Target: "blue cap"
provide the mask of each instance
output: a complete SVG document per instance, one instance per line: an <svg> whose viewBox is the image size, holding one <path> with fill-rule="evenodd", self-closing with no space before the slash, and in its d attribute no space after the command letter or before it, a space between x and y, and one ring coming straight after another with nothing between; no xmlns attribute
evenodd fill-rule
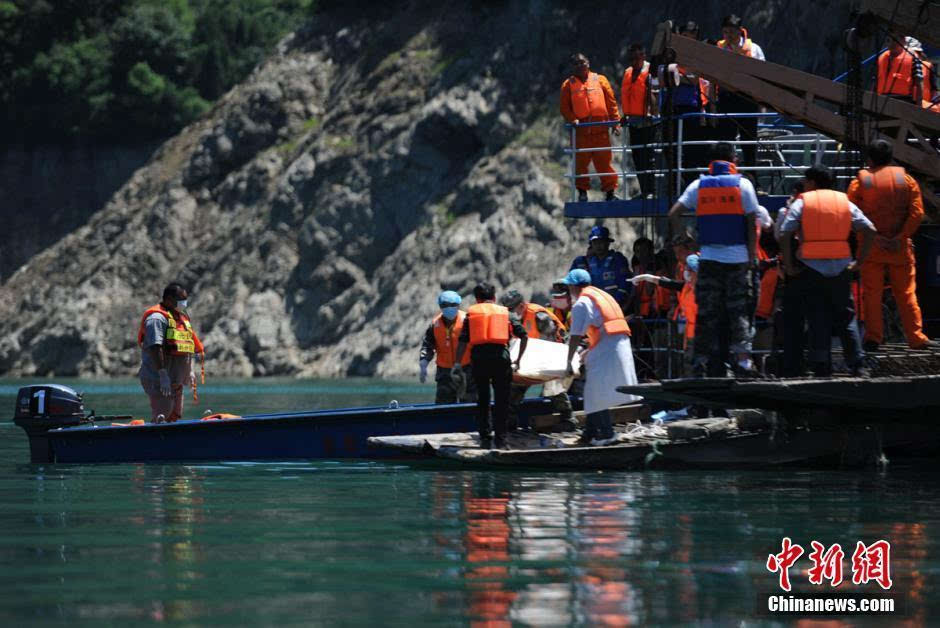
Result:
<svg viewBox="0 0 940 628"><path fill-rule="evenodd" d="M613 241L610 236L610 232L608 228L603 226L593 226L590 232L589 238L589 242L598 239L605 239L612 242Z"/></svg>
<svg viewBox="0 0 940 628"><path fill-rule="evenodd" d="M686 264L687 268L693 272L698 272L699 264L699 255L695 254L691 254L686 257Z"/></svg>
<svg viewBox="0 0 940 628"><path fill-rule="evenodd" d="M461 301L460 295L454 291L447 290L442 292L441 292L438 298L438 303L439 307L444 307L447 305L460 305Z"/></svg>
<svg viewBox="0 0 940 628"><path fill-rule="evenodd" d="M583 286L591 284L591 278L589 272L583 269L573 269L559 282L568 285Z"/></svg>

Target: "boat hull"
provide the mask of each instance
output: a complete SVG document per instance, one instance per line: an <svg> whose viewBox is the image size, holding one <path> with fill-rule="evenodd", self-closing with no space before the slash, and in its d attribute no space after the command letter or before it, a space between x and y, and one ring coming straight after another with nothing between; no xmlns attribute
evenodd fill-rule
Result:
<svg viewBox="0 0 940 628"><path fill-rule="evenodd" d="M245 460L337 458L378 458L402 455L391 450L367 447L367 439L373 436L475 431L476 404L417 404L392 408L359 408L301 413L262 415L211 421L190 420L167 424L150 424L135 426L83 425L46 431L52 461L62 463ZM524 400L520 412L520 419L551 413L550 401L540 398Z"/></svg>

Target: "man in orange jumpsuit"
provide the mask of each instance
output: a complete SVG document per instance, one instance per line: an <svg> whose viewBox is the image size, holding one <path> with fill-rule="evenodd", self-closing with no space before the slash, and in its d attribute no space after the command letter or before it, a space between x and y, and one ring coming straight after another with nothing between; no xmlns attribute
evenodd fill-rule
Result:
<svg viewBox="0 0 940 628"><path fill-rule="evenodd" d="M877 140L869 146L868 157L870 168L861 170L848 189L848 196L874 224L878 233L870 255L861 266L862 298L865 326L864 345L865 351L875 351L883 340L882 298L886 273L890 284L909 346L913 348L920 348L933 344L922 331L922 318L915 292L915 259L910 238L921 223L924 213L921 191L916 181L900 167L890 165L893 153L892 145L887 140Z"/></svg>
<svg viewBox="0 0 940 628"><path fill-rule="evenodd" d="M586 123L609 122L619 122L620 114L614 93L606 77L590 71L589 61L585 55L577 53L570 57L572 75L561 85L560 102L560 111L565 120L577 126ZM612 166L612 153L608 125L577 127L575 137L577 149L607 148L603 150L575 153L576 176L588 174L589 165L593 162L595 170L601 177L601 188L606 194L606 200L616 200L615 191L618 184L618 177ZM587 191L590 187L590 177L578 177L576 181L579 202L587 201ZM614 134L619 136L621 130L615 126Z"/></svg>

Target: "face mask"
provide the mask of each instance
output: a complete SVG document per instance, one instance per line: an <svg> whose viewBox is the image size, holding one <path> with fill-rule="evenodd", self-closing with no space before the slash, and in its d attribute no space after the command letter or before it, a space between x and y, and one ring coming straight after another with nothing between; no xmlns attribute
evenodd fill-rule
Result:
<svg viewBox="0 0 940 628"><path fill-rule="evenodd" d="M569 305L568 299L563 297L552 297L551 302L551 307L558 309L567 309Z"/></svg>
<svg viewBox="0 0 940 628"><path fill-rule="evenodd" d="M445 319L450 320L454 320L456 317L459 309L456 305L452 307L448 307L442 308L442 314Z"/></svg>
<svg viewBox="0 0 940 628"><path fill-rule="evenodd" d="M188 300L183 300L177 301L177 307L183 309L187 308L188 304Z"/></svg>
<svg viewBox="0 0 940 628"><path fill-rule="evenodd" d="M683 274L684 279L686 282L690 282L692 278L692 274L690 270L685 270Z"/></svg>

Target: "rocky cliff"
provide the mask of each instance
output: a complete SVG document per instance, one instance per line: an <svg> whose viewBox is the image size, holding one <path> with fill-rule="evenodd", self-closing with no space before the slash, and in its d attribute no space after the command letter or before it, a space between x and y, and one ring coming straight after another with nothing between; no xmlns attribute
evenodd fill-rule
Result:
<svg viewBox="0 0 940 628"><path fill-rule="evenodd" d="M235 375L400 375L416 372L417 349L441 288L467 294L479 279L541 295L584 247L589 224L563 220L564 133L557 114L557 93L568 53L580 48L611 78L620 76L630 41L650 41L655 23L666 17L698 20L709 33L717 33L721 14L742 13L769 58L827 75L842 64L837 35L848 20L847 3L771 0L756 2L665 2L658 5L599 2L574 10L567 3L534 0L446 6L427 2L375 6L367 10L327 7L310 25L289 37L246 81L222 98L208 115L162 146L87 224L32 259L0 287L0 374L131 375L137 366L136 327L144 307L158 300L163 284L178 278L191 287L190 312L208 348L209 373ZM628 253L634 230L626 220L611 225L620 248Z"/></svg>

